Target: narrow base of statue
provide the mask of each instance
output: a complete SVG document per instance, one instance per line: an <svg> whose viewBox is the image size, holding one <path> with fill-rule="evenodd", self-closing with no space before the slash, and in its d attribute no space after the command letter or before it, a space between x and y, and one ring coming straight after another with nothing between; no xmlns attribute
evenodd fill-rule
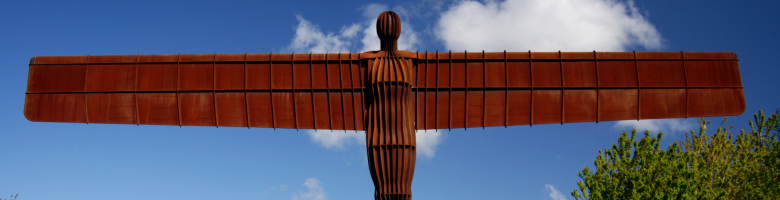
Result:
<svg viewBox="0 0 780 200"><path fill-rule="evenodd" d="M375 195L375 199L378 200L411 200L412 198L411 194L383 194L381 195Z"/></svg>

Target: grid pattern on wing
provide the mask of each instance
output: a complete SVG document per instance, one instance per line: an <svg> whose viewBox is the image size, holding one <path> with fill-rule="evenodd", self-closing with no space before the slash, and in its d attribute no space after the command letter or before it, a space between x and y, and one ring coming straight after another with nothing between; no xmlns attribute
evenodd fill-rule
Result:
<svg viewBox="0 0 780 200"><path fill-rule="evenodd" d="M745 111L745 102L737 58L735 54L727 52L418 52L413 60L412 79L414 97L416 130L441 129L582 122L737 115Z"/></svg>
<svg viewBox="0 0 780 200"><path fill-rule="evenodd" d="M256 127L309 129L363 130L362 122L363 114L362 96L364 68L358 53L340 53L336 54L200 54L89 56L41 56L31 59L25 110L25 116L32 121L94 123L178 125Z"/></svg>
<svg viewBox="0 0 780 200"><path fill-rule="evenodd" d="M305 128L363 130L364 115L363 94L367 57L353 54L235 54L80 56L35 57L31 60L25 114L32 121L186 125L214 125L282 128ZM745 105L736 55L732 53L670 52L428 52L410 56L413 64L408 73L413 95L415 129L437 129L616 120L735 115L743 112ZM191 98L210 94L214 119L182 123L180 110L194 108Z"/></svg>

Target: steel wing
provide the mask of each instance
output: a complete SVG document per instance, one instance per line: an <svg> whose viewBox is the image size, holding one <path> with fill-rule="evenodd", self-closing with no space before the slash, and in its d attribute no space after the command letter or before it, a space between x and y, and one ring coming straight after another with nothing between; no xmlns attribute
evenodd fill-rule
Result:
<svg viewBox="0 0 780 200"><path fill-rule="evenodd" d="M736 54L729 52L458 52L413 53L415 97L416 115L416 129L442 129L561 123L648 119L677 118L735 115L743 113L745 109L745 100Z"/></svg>
<svg viewBox="0 0 780 200"><path fill-rule="evenodd" d="M79 56L39 56L31 59L24 114L31 121L93 123L222 126L313 129L363 130L363 68L359 62L361 54L351 53L335 54L195 54L161 55Z"/></svg>

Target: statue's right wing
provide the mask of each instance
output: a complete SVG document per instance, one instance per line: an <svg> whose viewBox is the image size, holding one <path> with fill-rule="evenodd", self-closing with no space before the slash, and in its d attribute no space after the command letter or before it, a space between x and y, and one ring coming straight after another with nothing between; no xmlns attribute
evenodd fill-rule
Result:
<svg viewBox="0 0 780 200"><path fill-rule="evenodd" d="M361 54L344 53L340 54L190 54L168 55L80 56L39 56L31 59L24 113L30 121L91 123L178 125L255 127L309 129L363 130L363 78L364 69L359 61Z"/></svg>

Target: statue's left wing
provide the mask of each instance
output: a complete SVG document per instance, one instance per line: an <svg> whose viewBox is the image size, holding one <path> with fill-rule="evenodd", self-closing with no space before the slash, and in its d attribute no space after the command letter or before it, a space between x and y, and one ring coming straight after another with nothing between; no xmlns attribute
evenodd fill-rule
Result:
<svg viewBox="0 0 780 200"><path fill-rule="evenodd" d="M731 52L457 52L417 53L407 52L407 57L412 58L412 70L416 129L439 129L586 122L738 115L745 111L745 102L737 56Z"/></svg>

